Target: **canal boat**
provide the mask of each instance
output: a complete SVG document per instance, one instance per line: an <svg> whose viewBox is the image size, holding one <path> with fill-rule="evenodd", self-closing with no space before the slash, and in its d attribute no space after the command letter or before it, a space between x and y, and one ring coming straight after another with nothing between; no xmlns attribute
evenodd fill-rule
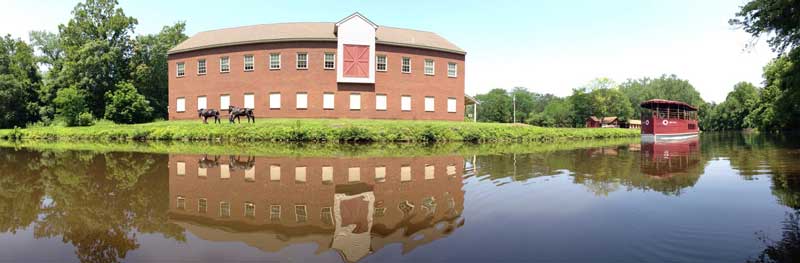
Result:
<svg viewBox="0 0 800 263"><path fill-rule="evenodd" d="M697 137L699 133L697 108L684 102L659 99L653 99L641 103L641 130L642 140L646 142L659 141L683 140Z"/></svg>

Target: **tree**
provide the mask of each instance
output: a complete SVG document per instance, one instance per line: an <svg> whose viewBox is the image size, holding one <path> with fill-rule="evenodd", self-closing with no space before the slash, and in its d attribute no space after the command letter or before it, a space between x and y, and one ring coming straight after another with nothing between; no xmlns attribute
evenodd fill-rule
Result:
<svg viewBox="0 0 800 263"><path fill-rule="evenodd" d="M474 97L480 102L478 120L482 122L511 122L512 116L512 103L511 98L505 89L494 89L486 94L481 94Z"/></svg>
<svg viewBox="0 0 800 263"><path fill-rule="evenodd" d="M591 98L589 93L587 93L585 88L581 88L577 89L573 89L573 94L567 98L567 100L571 108L572 124L573 127L583 127L586 119L593 115L591 104Z"/></svg>
<svg viewBox="0 0 800 263"><path fill-rule="evenodd" d="M64 51L63 66L56 80L59 86L55 89L72 86L85 92L88 99L88 107L95 117L102 117L105 110L105 93L113 89L117 84L128 80L130 75L129 64L129 58L133 48L131 36L138 21L134 18L126 16L122 9L118 8L116 0L86 0L86 2L77 4L72 13L74 17L66 24L59 25L60 44Z"/></svg>
<svg viewBox="0 0 800 263"><path fill-rule="evenodd" d="M653 79L649 78L644 78L636 80L630 79L620 84L619 89L629 101L632 112L631 118L636 119L640 119L640 103L652 99L661 99L681 101L700 108L705 102L700 96L699 92L686 80L681 79L674 75L663 75L658 78Z"/></svg>
<svg viewBox="0 0 800 263"><path fill-rule="evenodd" d="M762 35L769 35L770 37L767 41L773 50L781 54L800 45L800 11L800 1L796 0L753 0L742 6L740 11L736 13L736 18L729 20L729 24L743 28L745 32L749 33L756 39Z"/></svg>
<svg viewBox="0 0 800 263"><path fill-rule="evenodd" d="M560 127L570 127L573 125L572 120L572 114L570 105L566 99L556 98L549 101L542 112L533 112L529 118L527 123L539 126Z"/></svg>
<svg viewBox="0 0 800 263"><path fill-rule="evenodd" d="M179 22L172 26L166 26L157 34L152 35L138 36L134 44L133 56L131 57L132 81L135 87L137 87L139 92L149 100L151 106L154 110L153 116L157 118L167 118L168 94L168 74L167 51L188 38L184 33L185 29L185 22Z"/></svg>
<svg viewBox="0 0 800 263"><path fill-rule="evenodd" d="M87 98L86 91L80 90L73 86L68 88L61 89L57 92L57 96L54 100L56 107L57 116L65 122L67 126L86 126L91 125L91 120L87 123L85 115L89 112L86 101Z"/></svg>
<svg viewBox="0 0 800 263"><path fill-rule="evenodd" d="M594 89L590 94L590 98L591 108L594 115L601 118L614 116L624 120L631 118L633 111L628 99L624 95L622 92L615 88Z"/></svg>
<svg viewBox="0 0 800 263"><path fill-rule="evenodd" d="M529 91L523 87L515 87L509 96L512 96L512 120L513 118L513 106L515 103L516 115L516 121L519 123L526 123L527 116L533 111L534 107L534 99L540 95Z"/></svg>
<svg viewBox="0 0 800 263"><path fill-rule="evenodd" d="M25 126L27 123L36 121L38 117L38 108L36 91L41 84L41 80L33 53L33 49L20 39L14 39L8 34L7 36L0 38L0 128L10 128L16 126Z"/></svg>
<svg viewBox="0 0 800 263"><path fill-rule="evenodd" d="M151 120L153 109L147 99L143 95L139 94L134 86L129 83L120 83L113 92L109 91L106 95L107 105L106 104L105 118L113 121L116 123L124 123L128 124L137 123L142 123Z"/></svg>

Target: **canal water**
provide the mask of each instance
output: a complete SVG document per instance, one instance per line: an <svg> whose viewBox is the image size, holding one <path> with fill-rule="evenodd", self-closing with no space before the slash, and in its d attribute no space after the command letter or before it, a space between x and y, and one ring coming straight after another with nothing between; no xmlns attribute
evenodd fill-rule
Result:
<svg viewBox="0 0 800 263"><path fill-rule="evenodd" d="M587 262L703 261L734 262L776 259L794 260L800 246L800 155L800 144L791 136L773 137L737 134L707 134L696 140L645 145L634 141L611 143L579 143L566 146L506 146L469 151L451 150L443 145L376 150L362 145L346 151L301 148L254 154L233 147L228 155L218 147L210 154L151 153L104 150L71 150L67 147L0 148L0 261L27 262L196 261L219 262L244 261L349 262L490 262L507 261Z"/></svg>

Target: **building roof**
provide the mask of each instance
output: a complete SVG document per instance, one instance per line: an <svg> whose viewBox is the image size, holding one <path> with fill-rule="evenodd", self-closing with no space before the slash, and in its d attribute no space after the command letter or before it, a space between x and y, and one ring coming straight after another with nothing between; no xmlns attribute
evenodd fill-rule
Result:
<svg viewBox="0 0 800 263"><path fill-rule="evenodd" d="M592 121L596 122L600 122L603 124L609 124L618 119L618 117L605 117L602 119L602 123L600 119L594 116L590 116L589 119Z"/></svg>
<svg viewBox="0 0 800 263"><path fill-rule="evenodd" d="M659 106L666 107L675 107L687 110L695 111L699 110L697 108L684 102L679 101L675 101L660 99L651 99L640 104L641 108L653 109Z"/></svg>
<svg viewBox="0 0 800 263"><path fill-rule="evenodd" d="M628 120L628 124L637 125L641 125L641 120Z"/></svg>
<svg viewBox="0 0 800 263"><path fill-rule="evenodd" d="M330 22L299 22L297 23L282 23L245 26L206 31L198 33L169 50L169 54L179 53L210 48L248 44L297 41L338 41L335 32L336 23ZM376 32L376 43L380 44L429 49L450 52L460 54L467 54L464 50L435 33L431 32L382 26L378 26Z"/></svg>

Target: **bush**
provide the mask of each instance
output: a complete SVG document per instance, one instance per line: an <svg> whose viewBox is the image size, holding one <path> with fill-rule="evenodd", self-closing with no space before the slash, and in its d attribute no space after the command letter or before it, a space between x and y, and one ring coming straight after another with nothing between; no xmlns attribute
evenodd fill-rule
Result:
<svg viewBox="0 0 800 263"><path fill-rule="evenodd" d="M91 113L87 112L84 112L79 114L76 125L79 126L90 126L94 124L94 119Z"/></svg>
<svg viewBox="0 0 800 263"><path fill-rule="evenodd" d="M91 125L91 122L85 122L85 116L81 117L84 113L88 113L89 111L86 105L86 95L84 91L80 90L73 86L71 87L62 89L58 91L54 102L56 106L57 117L61 118L67 126L82 126ZM89 114L90 118L91 114Z"/></svg>
<svg viewBox="0 0 800 263"><path fill-rule="evenodd" d="M150 106L148 101L143 95L139 94L135 87L130 83L124 82L117 84L115 92L110 91L105 94L107 103L105 111L105 118L111 120L116 123L123 123L128 124L150 122L152 119L153 108Z"/></svg>

